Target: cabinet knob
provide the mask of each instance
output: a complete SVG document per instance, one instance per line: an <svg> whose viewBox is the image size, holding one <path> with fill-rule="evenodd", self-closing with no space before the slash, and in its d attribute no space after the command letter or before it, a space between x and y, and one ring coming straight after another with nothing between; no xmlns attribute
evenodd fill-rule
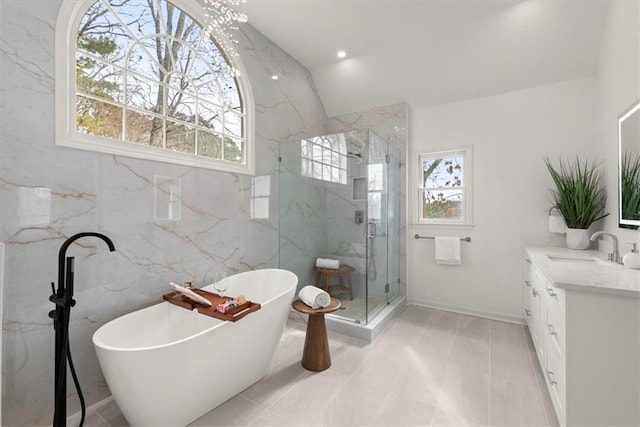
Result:
<svg viewBox="0 0 640 427"><path fill-rule="evenodd" d="M551 324L547 324L548 331L553 337L553 335L557 335L557 332L555 330L553 325Z"/></svg>
<svg viewBox="0 0 640 427"><path fill-rule="evenodd" d="M557 295L552 288L547 287L546 289L548 293L551 297L553 297L557 296Z"/></svg>
<svg viewBox="0 0 640 427"><path fill-rule="evenodd" d="M526 263L531 264L531 260L529 259L525 259Z"/></svg>
<svg viewBox="0 0 640 427"><path fill-rule="evenodd" d="M532 295L535 297L539 295L539 294L535 288L533 288L532 291Z"/></svg>
<svg viewBox="0 0 640 427"><path fill-rule="evenodd" d="M557 381L555 381L554 376L552 371L546 370L547 377L551 385L556 385L557 383Z"/></svg>
<svg viewBox="0 0 640 427"><path fill-rule="evenodd" d="M525 280L525 282L526 286L530 287L531 286L531 282L527 280Z"/></svg>
<svg viewBox="0 0 640 427"><path fill-rule="evenodd" d="M531 315L531 311L527 309L524 310L527 317L530 317Z"/></svg>

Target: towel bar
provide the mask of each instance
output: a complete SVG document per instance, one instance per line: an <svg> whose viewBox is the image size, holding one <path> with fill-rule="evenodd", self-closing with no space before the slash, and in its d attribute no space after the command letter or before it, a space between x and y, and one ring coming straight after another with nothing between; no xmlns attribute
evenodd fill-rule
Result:
<svg viewBox="0 0 640 427"><path fill-rule="evenodd" d="M414 237L416 239L435 239L435 237L429 236L420 236L419 234L415 234ZM465 238L460 238L461 241L470 242L471 242L471 238L469 237L463 237Z"/></svg>

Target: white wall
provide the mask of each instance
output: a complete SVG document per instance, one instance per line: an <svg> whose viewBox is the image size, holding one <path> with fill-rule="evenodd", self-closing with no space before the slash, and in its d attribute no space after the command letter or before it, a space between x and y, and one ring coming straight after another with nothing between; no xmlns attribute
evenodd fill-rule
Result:
<svg viewBox="0 0 640 427"><path fill-rule="evenodd" d="M594 157L598 150L594 141L594 108L595 82L591 78L513 92L485 98L473 99L437 107L412 110L410 133L411 149L409 154L410 178L408 190L410 203L409 222L415 222L415 205L417 197L417 153L473 145L473 180L474 226L469 229L430 228L416 224L409 226L409 234L471 236L472 243L463 243L463 265L456 267L436 265L434 261L434 240L408 238L409 302L518 321L522 320L522 247L526 244L547 244L551 242L547 229L547 212L550 207L549 193L552 183L543 160L544 155L556 162L559 156L572 159L577 153L583 158ZM553 243L561 244L556 238Z"/></svg>
<svg viewBox="0 0 640 427"><path fill-rule="evenodd" d="M608 201L608 211L612 213L605 221L605 230L619 236L621 253L626 253L629 249L626 244L634 241L640 243L640 232L618 228L617 211L617 198L616 193L618 186L617 178L618 162L617 117L640 97L640 74L639 33L640 11L639 2L633 2L613 2L610 7L608 18L605 25L600 51L598 74L596 82L597 93L597 139L602 155L605 160L607 186L611 189ZM604 246L607 242L603 242L602 249L607 250Z"/></svg>

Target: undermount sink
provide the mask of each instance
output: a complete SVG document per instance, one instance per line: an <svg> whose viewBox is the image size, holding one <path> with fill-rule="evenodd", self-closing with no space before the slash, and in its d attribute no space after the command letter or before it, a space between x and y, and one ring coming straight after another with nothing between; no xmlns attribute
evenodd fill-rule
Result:
<svg viewBox="0 0 640 427"><path fill-rule="evenodd" d="M586 258L588 257L573 257L569 256L557 255L545 254L551 261L556 262L569 263L592 264L600 261L596 258L592 257Z"/></svg>

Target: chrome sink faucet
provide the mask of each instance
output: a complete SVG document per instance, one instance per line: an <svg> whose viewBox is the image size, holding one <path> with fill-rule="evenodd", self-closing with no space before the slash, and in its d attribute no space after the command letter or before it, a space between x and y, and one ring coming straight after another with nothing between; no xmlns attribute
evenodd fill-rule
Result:
<svg viewBox="0 0 640 427"><path fill-rule="evenodd" d="M608 260L619 264L621 263L621 259L619 251L619 246L617 237L613 234L602 231L597 232L593 233L589 240L593 242L601 236L608 236L612 239L613 243L613 252L608 254Z"/></svg>

